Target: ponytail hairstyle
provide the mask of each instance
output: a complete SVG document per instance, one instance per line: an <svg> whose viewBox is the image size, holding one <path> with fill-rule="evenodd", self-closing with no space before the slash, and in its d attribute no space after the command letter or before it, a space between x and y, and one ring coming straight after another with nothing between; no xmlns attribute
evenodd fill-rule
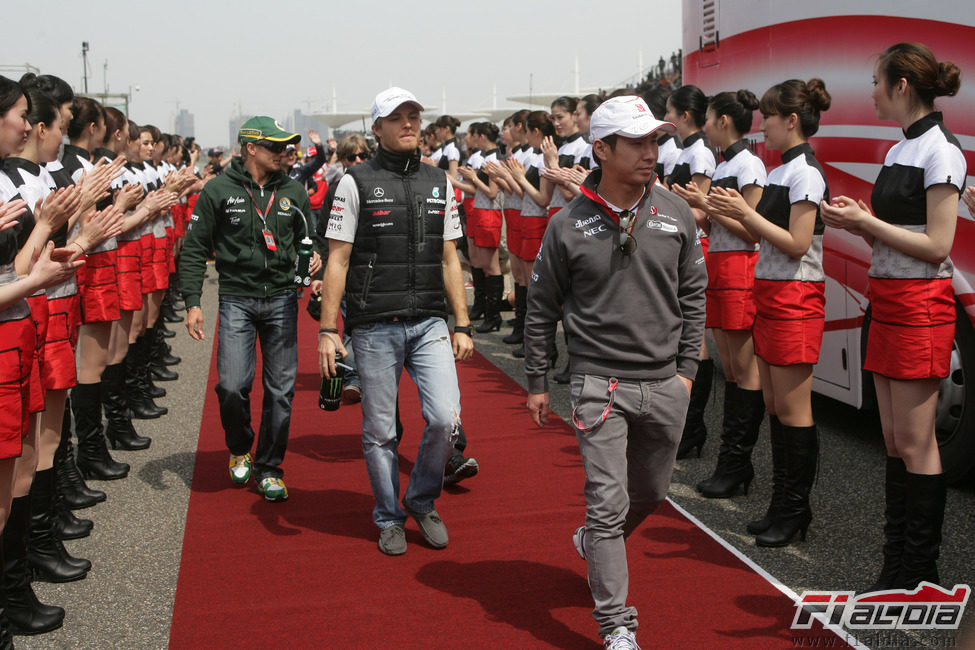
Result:
<svg viewBox="0 0 975 650"><path fill-rule="evenodd" d="M603 101L597 94L588 94L580 99L578 103L584 107L588 116L591 116L596 109Z"/></svg>
<svg viewBox="0 0 975 650"><path fill-rule="evenodd" d="M674 91L669 97L668 101L676 110L678 114L682 114L686 112L690 113L693 122L697 128L702 128L706 120L706 112L708 105L708 98L700 88L694 85L686 85Z"/></svg>
<svg viewBox="0 0 975 650"><path fill-rule="evenodd" d="M130 141L134 140L139 139L140 133L140 128L137 123L130 119L126 120L128 125L127 130L127 140Z"/></svg>
<svg viewBox="0 0 975 650"><path fill-rule="evenodd" d="M921 43L911 42L903 42L890 46L878 59L878 72L884 75L889 89L893 88L901 78L905 79L916 95L921 104L927 108L933 107L934 99L939 96L955 96L961 86L960 71L957 65L948 61L938 62L929 48Z"/></svg>
<svg viewBox="0 0 975 650"><path fill-rule="evenodd" d="M442 115L433 123L435 127L446 128L450 131L451 135L455 134L461 123L458 119L450 115Z"/></svg>
<svg viewBox="0 0 975 650"><path fill-rule="evenodd" d="M512 114L508 119L513 127L521 127L526 134L528 130L527 119L531 112L527 109L522 109Z"/></svg>
<svg viewBox="0 0 975 650"><path fill-rule="evenodd" d="M566 96L561 96L552 102L550 108L554 109L557 106L561 108L567 113L572 114L577 106L578 100L572 97Z"/></svg>
<svg viewBox="0 0 975 650"><path fill-rule="evenodd" d="M643 93L642 97L647 104L656 119L663 120L666 113L666 106L668 98L671 96L672 92L669 86L658 86Z"/></svg>
<svg viewBox="0 0 975 650"><path fill-rule="evenodd" d="M28 99L29 109L27 119L32 127L42 123L49 128L60 114L59 107L51 96L36 86L31 86L26 89L25 94Z"/></svg>
<svg viewBox="0 0 975 650"><path fill-rule="evenodd" d="M103 145L106 146L111 142L112 137L116 131L120 130L124 136L128 139L128 127L127 120L123 113L114 107L105 107L105 113L106 133L103 139Z"/></svg>
<svg viewBox="0 0 975 650"><path fill-rule="evenodd" d="M17 103L21 96L26 96L24 89L20 84L0 75L0 116L5 115ZM27 97L28 109L29 113L31 109L30 97Z"/></svg>
<svg viewBox="0 0 975 650"><path fill-rule="evenodd" d="M831 103L831 97L820 78L812 78L807 83L795 78L775 85L764 94L760 102L759 108L763 116L779 115L787 119L794 112L799 119L801 132L805 138L810 138L818 131L821 112L828 110Z"/></svg>
<svg viewBox="0 0 975 650"><path fill-rule="evenodd" d="M75 96L72 103L72 110L73 118L68 126L66 130L69 140L75 140L80 138L86 128L91 124L105 121L105 115L104 110L98 102L90 98L81 96Z"/></svg>
<svg viewBox="0 0 975 650"><path fill-rule="evenodd" d="M555 134L555 128L550 113L543 111L532 111L526 116L525 123L527 132L537 129L541 132L543 136L553 137Z"/></svg>
<svg viewBox="0 0 975 650"><path fill-rule="evenodd" d="M35 87L47 93L59 107L64 104L73 101L74 97L74 93L70 85L62 79L53 75L36 75L32 73L27 73L21 77L20 83L24 88Z"/></svg>
<svg viewBox="0 0 975 650"><path fill-rule="evenodd" d="M497 125L491 122L477 122L471 125L471 131L476 134L484 137L493 144L497 143L499 137L500 131Z"/></svg>
<svg viewBox="0 0 975 650"><path fill-rule="evenodd" d="M727 115L730 119L735 129L739 135L746 135L751 129L754 111L760 106L755 94L745 88L736 92L721 92L710 99L709 109L713 111L716 117Z"/></svg>

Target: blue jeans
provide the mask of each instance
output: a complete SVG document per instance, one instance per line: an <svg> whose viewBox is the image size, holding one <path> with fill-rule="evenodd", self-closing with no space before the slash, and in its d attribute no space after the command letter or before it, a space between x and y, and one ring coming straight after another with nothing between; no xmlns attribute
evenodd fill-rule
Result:
<svg viewBox="0 0 975 650"><path fill-rule="evenodd" d="M356 327L351 335L363 391L362 402L363 423L362 442L368 474L376 502L372 517L380 529L404 523L407 515L399 503L399 474L395 420L398 390L402 369L406 369L418 388L422 414L426 423L403 503L411 512L426 513L434 509L434 501L441 493L445 466L456 438L460 419L459 390L450 336L445 322L437 317L416 320L370 323Z"/></svg>
<svg viewBox="0 0 975 650"><path fill-rule="evenodd" d="M264 391L260 429L253 470L258 481L266 476L282 478L283 471L279 466L283 461L288 441L297 369L297 296L293 291L283 295L267 298L220 296L217 359L219 382L216 388L227 447L233 455L242 455L251 451L255 435L251 425L250 396L256 369L256 341L260 341L263 367L262 376Z"/></svg>

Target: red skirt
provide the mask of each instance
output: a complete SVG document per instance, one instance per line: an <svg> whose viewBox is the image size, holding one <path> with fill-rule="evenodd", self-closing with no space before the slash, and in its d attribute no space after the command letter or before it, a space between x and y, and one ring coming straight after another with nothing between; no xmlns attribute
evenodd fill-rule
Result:
<svg viewBox="0 0 975 650"><path fill-rule="evenodd" d="M34 365L36 342L36 328L33 319L29 316L18 320L0 322L0 459L16 458L22 454L22 439L27 433L30 410L30 400L31 378Z"/></svg>
<svg viewBox="0 0 975 650"><path fill-rule="evenodd" d="M727 330L751 330L755 319L755 303L753 295L755 264L758 256L757 252L747 251L708 252L705 256L708 279L708 285L706 291L706 327Z"/></svg>
<svg viewBox="0 0 975 650"><path fill-rule="evenodd" d="M140 240L141 244L141 275L142 293L147 294L157 290L156 283L156 277L153 266L155 237L150 233L142 235Z"/></svg>
<svg viewBox="0 0 975 650"><path fill-rule="evenodd" d="M168 269L166 286L169 287L168 279L168 275L176 272L174 252L176 237L175 227L167 226L166 230L167 244L167 265Z"/></svg>
<svg viewBox="0 0 975 650"><path fill-rule="evenodd" d="M154 279L154 291L161 291L167 289L169 284L169 257L171 257L169 241L168 237L153 237L152 268Z"/></svg>
<svg viewBox="0 0 975 650"><path fill-rule="evenodd" d="M81 318L83 323L109 322L120 319L117 273L117 250L87 253L85 264L76 273L81 309Z"/></svg>
<svg viewBox="0 0 975 650"><path fill-rule="evenodd" d="M516 254L522 259L533 262L539 252L544 234L548 223L548 218L544 217L532 217L521 217L521 231L522 241L520 250Z"/></svg>
<svg viewBox="0 0 975 650"><path fill-rule="evenodd" d="M893 379L902 380L948 377L956 323L955 302L951 279L921 280L872 278L868 279L872 315L868 335L865 369Z"/></svg>
<svg viewBox="0 0 975 650"><path fill-rule="evenodd" d="M76 296L72 295L53 299L42 296L27 298L33 313L44 309L40 299L43 298L46 303L47 315L46 323L43 329L44 337L38 351L39 373L44 390L65 390L74 386L77 380L74 346L77 334L73 313L76 303ZM39 339L42 328L38 326Z"/></svg>
<svg viewBox="0 0 975 650"><path fill-rule="evenodd" d="M474 197L464 197L461 202L461 205L464 215L469 219L472 214L474 210Z"/></svg>
<svg viewBox="0 0 975 650"><path fill-rule="evenodd" d="M467 235L476 246L487 248L497 248L500 244L503 217L501 210L493 209L473 208L473 212L467 219Z"/></svg>
<svg viewBox="0 0 975 650"><path fill-rule="evenodd" d="M119 240L118 245L118 281L120 304L120 309L127 311L136 311L142 308L142 265L141 261L142 247L140 240L129 241Z"/></svg>
<svg viewBox="0 0 975 650"><path fill-rule="evenodd" d="M808 363L813 364L818 362L825 321L825 282L780 281L755 279L754 292L756 315L753 330L755 353L770 365L783 366Z"/></svg>
<svg viewBox="0 0 975 650"><path fill-rule="evenodd" d="M506 230L506 244L510 253L517 255L521 248L522 238L520 210L514 209L505 209L503 211Z"/></svg>
<svg viewBox="0 0 975 650"><path fill-rule="evenodd" d="M28 297L27 301L30 308L31 319L33 320L35 336L29 382L28 401L28 414L43 412L45 406L46 389L42 379L42 361L41 356L43 345L47 335L49 319L49 308L46 295L42 294Z"/></svg>

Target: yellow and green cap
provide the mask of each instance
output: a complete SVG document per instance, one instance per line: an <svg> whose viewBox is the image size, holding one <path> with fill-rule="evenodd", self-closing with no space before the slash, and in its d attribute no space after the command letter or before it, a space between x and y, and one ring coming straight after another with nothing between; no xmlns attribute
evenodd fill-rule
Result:
<svg viewBox="0 0 975 650"><path fill-rule="evenodd" d="M257 116L249 119L240 127L238 134L238 142L242 144L263 140L296 144L301 140L301 135L284 130L277 121L267 116Z"/></svg>

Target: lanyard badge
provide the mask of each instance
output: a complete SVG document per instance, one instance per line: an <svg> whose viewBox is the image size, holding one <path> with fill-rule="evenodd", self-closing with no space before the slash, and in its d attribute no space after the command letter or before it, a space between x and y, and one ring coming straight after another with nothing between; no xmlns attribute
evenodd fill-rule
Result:
<svg viewBox="0 0 975 650"><path fill-rule="evenodd" d="M262 223L262 235L266 246L269 251L276 251L277 247L275 239L267 224L267 217L270 213L274 204L275 193L273 191L264 212L261 211L250 189L245 185L244 187L251 199L254 209Z"/></svg>

